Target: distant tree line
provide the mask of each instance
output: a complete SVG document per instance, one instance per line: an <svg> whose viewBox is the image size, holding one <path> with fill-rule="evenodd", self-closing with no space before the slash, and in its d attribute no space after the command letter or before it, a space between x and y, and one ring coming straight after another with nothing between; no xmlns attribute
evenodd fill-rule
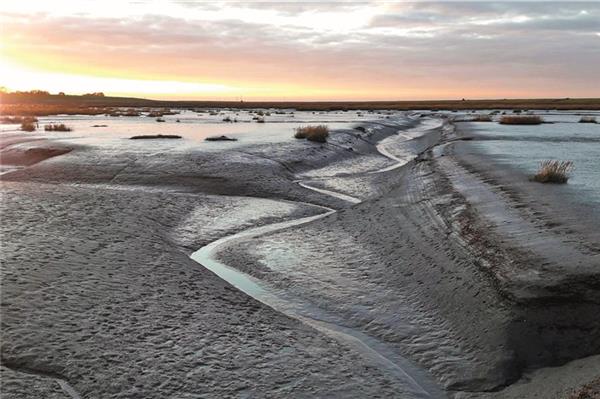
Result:
<svg viewBox="0 0 600 399"><path fill-rule="evenodd" d="M39 97L48 96L51 94L47 91L39 90L31 90L29 91L16 91L11 93L7 93L7 94L11 94L23 96L34 96Z"/></svg>
<svg viewBox="0 0 600 399"><path fill-rule="evenodd" d="M50 92L42 90L18 91L10 92L4 87L0 87L0 94L15 95L19 96L38 97L42 97L51 96ZM90 93L86 93L81 96L88 97L103 97L106 95L102 92L94 92ZM67 95L63 92L59 92L58 95L61 96Z"/></svg>

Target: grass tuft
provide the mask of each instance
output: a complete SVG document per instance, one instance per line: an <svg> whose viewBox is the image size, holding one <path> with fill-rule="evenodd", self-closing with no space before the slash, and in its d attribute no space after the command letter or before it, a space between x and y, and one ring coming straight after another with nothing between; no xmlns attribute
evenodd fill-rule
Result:
<svg viewBox="0 0 600 399"><path fill-rule="evenodd" d="M120 115L128 117L138 117L142 114L140 112L133 109L129 109Z"/></svg>
<svg viewBox="0 0 600 399"><path fill-rule="evenodd" d="M533 176L532 180L541 183L557 183L562 184L567 183L570 174L574 168L574 165L572 161L545 160L540 163L540 167L537 173Z"/></svg>
<svg viewBox="0 0 600 399"><path fill-rule="evenodd" d="M158 135L139 135L130 137L130 140L141 140L162 139L180 139L183 137L181 136L177 135L173 135L165 134L167 135L160 134L156 134Z"/></svg>
<svg viewBox="0 0 600 399"><path fill-rule="evenodd" d="M540 116L536 115L525 115L521 116L505 115L500 118L499 122L500 124L515 125L533 125L542 124L543 120Z"/></svg>
<svg viewBox="0 0 600 399"><path fill-rule="evenodd" d="M579 121L579 123L597 123L596 117L592 116L582 116Z"/></svg>
<svg viewBox="0 0 600 399"><path fill-rule="evenodd" d="M27 120L23 120L23 122L21 122L21 126L20 128L22 131L31 132L36 130L36 125L34 122Z"/></svg>
<svg viewBox="0 0 600 399"><path fill-rule="evenodd" d="M329 128L325 125L315 125L313 126L307 126L296 128L294 137L298 139L303 139L305 138L310 141L319 142L326 142L329 135Z"/></svg>
<svg viewBox="0 0 600 399"><path fill-rule="evenodd" d="M72 128L69 127L64 124L48 124L44 126L44 130L47 131L58 131L65 132L72 131Z"/></svg>
<svg viewBox="0 0 600 399"><path fill-rule="evenodd" d="M492 122L492 118L490 115L484 114L479 114L475 116L473 120L475 122Z"/></svg>

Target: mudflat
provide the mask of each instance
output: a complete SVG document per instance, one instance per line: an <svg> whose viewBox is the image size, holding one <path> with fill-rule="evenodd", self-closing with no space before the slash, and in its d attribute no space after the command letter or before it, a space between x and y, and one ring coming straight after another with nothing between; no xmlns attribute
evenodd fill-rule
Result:
<svg viewBox="0 0 600 399"><path fill-rule="evenodd" d="M597 378L600 328L595 317L599 310L597 234L573 217L562 218L558 229L547 229L537 222L554 223L552 207L533 204L540 193L504 180L467 144L478 139L463 126L441 119L404 116L384 122L365 123L362 130L335 130L325 145L291 139L289 143L249 145L215 152L185 147L158 152L156 147L117 150L85 145L2 176L2 330L2 390L12 397L242 397L536 397L561 397ZM214 241L252 228L324 214L311 222L232 240L217 249L214 258L243 274L284 304L281 311L244 293L189 258L192 253ZM341 337L306 321L310 319L335 326Z"/></svg>

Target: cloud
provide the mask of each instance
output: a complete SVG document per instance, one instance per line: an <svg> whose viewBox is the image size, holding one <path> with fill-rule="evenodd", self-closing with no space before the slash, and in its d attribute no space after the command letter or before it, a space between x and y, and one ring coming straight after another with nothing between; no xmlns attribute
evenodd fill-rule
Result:
<svg viewBox="0 0 600 399"><path fill-rule="evenodd" d="M592 3L453 2L385 3L244 3L181 3L160 13L134 9L125 15L101 16L43 11L25 14L12 10L0 12L0 22L3 26L3 55L31 62L47 63L46 67L89 69L100 75L209 81L242 85L292 85L300 87L380 93L400 97L405 93L430 93L438 87L441 93L482 93L476 85L496 89L489 96L504 97L512 94L574 96L596 94L600 88L595 77L595 66L600 65L599 39L600 4Z"/></svg>

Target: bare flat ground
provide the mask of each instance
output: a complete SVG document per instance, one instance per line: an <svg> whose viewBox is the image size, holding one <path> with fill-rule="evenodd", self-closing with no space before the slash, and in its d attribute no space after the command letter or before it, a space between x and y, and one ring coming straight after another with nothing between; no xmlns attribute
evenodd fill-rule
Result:
<svg viewBox="0 0 600 399"><path fill-rule="evenodd" d="M315 204L335 208L337 212L316 222L228 245L218 258L274 287L337 316L339 323L385 343L391 354L405 357L444 388L448 396L471 398L561 398L596 378L600 364L597 288L588 283L598 277L594 239L585 226L570 233L548 230L514 208L515 197L503 198L502 182L486 178L486 170L460 151L461 142L427 151L439 142L462 137L448 125L403 144L386 147L393 154L423 153L418 161L381 173L371 173L394 164L376 152L375 144L399 129L392 126L360 136L356 131L335 133L329 145L302 142L213 153L192 150L180 152L109 151L91 147L80 148L2 176L2 396L7 398L100 397L402 397L406 387L383 370L373 366L352 348L245 295L190 259L190 253L214 240L254 226L316 214ZM580 270L563 263L564 257L544 257L546 247L530 243L541 234L582 264ZM308 178L315 185L365 200L358 205L298 186L298 177ZM486 206L491 198L508 209ZM510 239L510 232L524 239Z"/></svg>

